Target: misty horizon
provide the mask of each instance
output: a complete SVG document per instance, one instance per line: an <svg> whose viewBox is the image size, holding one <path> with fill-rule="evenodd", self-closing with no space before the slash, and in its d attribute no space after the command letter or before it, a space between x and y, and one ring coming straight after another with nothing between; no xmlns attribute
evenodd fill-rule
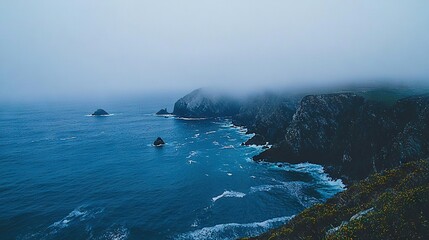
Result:
<svg viewBox="0 0 429 240"><path fill-rule="evenodd" d="M352 2L336 1L318 2L302 1L298 2L218 1L214 2L189 0L185 2L109 1L77 1L69 2L47 1L27 2L15 1L1 2L0 7L0 100L7 102L31 100L78 99L105 99L124 96L153 96L170 93L179 96L200 87L227 89L239 92L250 92L260 89L271 90L340 85L383 83L401 85L420 85L429 83L429 27L428 2L422 1L393 2L389 1L366 1Z"/></svg>
<svg viewBox="0 0 429 240"><path fill-rule="evenodd" d="M183 240L228 239L429 239L429 0L328 0L320 1L265 0L71 0L3 0L0 6L0 239L101 240L168 239Z"/></svg>

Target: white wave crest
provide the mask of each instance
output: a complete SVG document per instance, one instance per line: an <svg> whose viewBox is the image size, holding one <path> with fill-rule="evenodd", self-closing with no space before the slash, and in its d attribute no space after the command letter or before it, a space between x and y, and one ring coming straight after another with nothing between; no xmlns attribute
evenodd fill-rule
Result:
<svg viewBox="0 0 429 240"><path fill-rule="evenodd" d="M88 219L94 218L96 214L102 213L104 209L100 208L92 209L88 209L88 207L83 205L84 206L80 206L72 211L65 217L59 221L55 222L48 227L51 231L51 233L56 233L57 231L67 227L77 221L84 221Z"/></svg>
<svg viewBox="0 0 429 240"><path fill-rule="evenodd" d="M220 199L224 197L230 197L243 198L246 194L241 192L231 191L224 191L222 194L212 198L212 201L215 202Z"/></svg>
<svg viewBox="0 0 429 240"><path fill-rule="evenodd" d="M197 155L199 153L196 151L191 151L187 157L186 156L187 159L192 158L192 157Z"/></svg>
<svg viewBox="0 0 429 240"><path fill-rule="evenodd" d="M323 166L317 164L307 163L294 164L282 163L269 163L271 169L278 170L282 170L286 171L304 173L310 175L314 182L311 183L318 193L322 195L324 199L332 197L335 194L345 189L345 185L343 183L341 179L334 180L325 173ZM311 197L307 197L300 193L303 185L306 185L302 181L301 183L297 182L283 182L272 179L272 180L288 187L292 194L292 195L296 196L299 201L302 205L307 207L319 201L316 199Z"/></svg>
<svg viewBox="0 0 429 240"><path fill-rule="evenodd" d="M191 118L181 117L177 117L174 119L189 121L195 121L206 120L209 118Z"/></svg>
<svg viewBox="0 0 429 240"><path fill-rule="evenodd" d="M150 116L163 117L167 117L167 118L171 117L175 117L175 115L173 114L143 114L147 116L149 115Z"/></svg>
<svg viewBox="0 0 429 240"><path fill-rule="evenodd" d="M74 137L73 135L72 137L60 138L61 141L72 140L72 139L76 139L75 135Z"/></svg>
<svg viewBox="0 0 429 240"><path fill-rule="evenodd" d="M246 147L261 151L262 150L264 146L262 145L257 145L254 144L250 145L246 145Z"/></svg>
<svg viewBox="0 0 429 240"><path fill-rule="evenodd" d="M239 130L238 131L243 134L247 133L248 129L244 127L239 127Z"/></svg>
<svg viewBox="0 0 429 240"><path fill-rule="evenodd" d="M191 138L197 138L201 135L198 133L196 134Z"/></svg>
<svg viewBox="0 0 429 240"><path fill-rule="evenodd" d="M220 149L232 149L236 148L232 145L226 145L228 146L224 146Z"/></svg>
<svg viewBox="0 0 429 240"><path fill-rule="evenodd" d="M282 170L300 172L309 174L319 183L332 188L338 192L339 191L344 190L345 186L343 182L339 179L334 180L326 174L324 169L323 166L316 164L309 163L289 164L281 163L277 163L276 167ZM282 166L280 167L277 166L281 164Z"/></svg>
<svg viewBox="0 0 429 240"><path fill-rule="evenodd" d="M84 216L89 212L78 209L75 209L62 219L50 225L49 228L59 228L59 229L67 227L69 224L71 222L76 219L78 219Z"/></svg>
<svg viewBox="0 0 429 240"><path fill-rule="evenodd" d="M285 223L295 216L286 216L284 217L280 217L274 218L260 222L246 223L242 224L238 223L219 224L212 227L205 227L201 229L190 232L177 236L176 239L184 240L191 239L195 240L206 239L236 239L240 237L247 236L254 236L262 233L270 229L281 225Z"/></svg>

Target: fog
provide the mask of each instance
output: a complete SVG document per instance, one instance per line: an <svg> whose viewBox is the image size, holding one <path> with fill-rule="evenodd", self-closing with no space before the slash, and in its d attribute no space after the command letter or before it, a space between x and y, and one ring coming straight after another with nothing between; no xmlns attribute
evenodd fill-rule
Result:
<svg viewBox="0 0 429 240"><path fill-rule="evenodd" d="M362 0L358 1L334 0L323 1L249 0L223 0L211 1L201 0L171 1L164 0L150 1L76 0L72 1L46 0L31 1L12 0L0 2L0 99L4 101L71 98L82 99L87 97L102 98L187 92L198 87L217 87L246 91L261 88L288 88L298 86L317 86L350 83L367 83L380 80L404 83L429 82L429 1Z"/></svg>

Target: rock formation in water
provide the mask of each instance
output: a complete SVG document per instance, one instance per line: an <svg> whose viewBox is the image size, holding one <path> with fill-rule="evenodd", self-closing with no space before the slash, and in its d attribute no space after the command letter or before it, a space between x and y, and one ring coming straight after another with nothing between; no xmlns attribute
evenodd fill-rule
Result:
<svg viewBox="0 0 429 240"><path fill-rule="evenodd" d="M165 143L161 137L159 137L154 141L153 145L159 147L164 145Z"/></svg>
<svg viewBox="0 0 429 240"><path fill-rule="evenodd" d="M167 110L167 108L165 108L160 110L155 114L158 115L169 115L170 114Z"/></svg>
<svg viewBox="0 0 429 240"><path fill-rule="evenodd" d="M91 115L94 116L106 116L110 114L106 112L106 111L102 109L98 109Z"/></svg>

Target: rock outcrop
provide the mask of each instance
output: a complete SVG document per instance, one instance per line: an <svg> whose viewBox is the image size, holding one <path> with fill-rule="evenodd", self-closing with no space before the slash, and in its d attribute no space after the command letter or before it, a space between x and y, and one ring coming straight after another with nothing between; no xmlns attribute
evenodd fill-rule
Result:
<svg viewBox="0 0 429 240"><path fill-rule="evenodd" d="M160 110L155 114L158 115L169 115L170 114L167 110L167 108L165 108Z"/></svg>
<svg viewBox="0 0 429 240"><path fill-rule="evenodd" d="M251 144L264 145L266 142L273 143L279 142L284 139L285 132L292 119L293 114L295 113L298 102L297 98L284 97L277 94L266 93L258 96L248 98L243 102L237 115L233 116L232 120L234 125L243 126L247 128L249 133L256 133L255 138L259 138L257 139L249 140ZM259 143L257 143L253 140L257 140L260 139Z"/></svg>
<svg viewBox="0 0 429 240"><path fill-rule="evenodd" d="M91 115L94 116L106 116L110 114L106 112L106 111L102 109L98 109Z"/></svg>
<svg viewBox="0 0 429 240"><path fill-rule="evenodd" d="M157 147L163 146L165 143L161 137L159 137L154 141L153 145Z"/></svg>
<svg viewBox="0 0 429 240"><path fill-rule="evenodd" d="M238 101L228 96L217 93L210 92L206 90L202 89L197 89L180 99L175 103L174 108L173 114L180 117L199 118L225 117L229 116L233 116L237 114L239 110L240 105Z"/></svg>

